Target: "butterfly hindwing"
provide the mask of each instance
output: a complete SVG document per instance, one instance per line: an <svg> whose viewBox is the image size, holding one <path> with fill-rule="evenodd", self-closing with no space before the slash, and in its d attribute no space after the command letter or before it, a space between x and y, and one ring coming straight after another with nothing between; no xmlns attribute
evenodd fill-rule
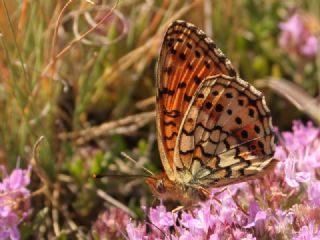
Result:
<svg viewBox="0 0 320 240"><path fill-rule="evenodd" d="M174 166L173 159L173 155L177 137L181 122L194 94L203 80L207 77L219 74L224 74L232 77L238 75L230 62L216 46L214 42L202 31L192 24L179 20L172 23L169 27L164 37L157 69L157 117L158 139L161 158L165 169L169 177L172 176Z"/></svg>
<svg viewBox="0 0 320 240"><path fill-rule="evenodd" d="M190 104L184 117L178 134L174 157L176 172L190 172L193 178L204 186L216 185L216 186L229 184L231 182L238 181L244 178L248 178L257 174L274 162L272 158L274 153L274 135L272 128L270 113L262 93L257 90L246 82L236 77L232 77L221 75L207 78L201 83Z"/></svg>

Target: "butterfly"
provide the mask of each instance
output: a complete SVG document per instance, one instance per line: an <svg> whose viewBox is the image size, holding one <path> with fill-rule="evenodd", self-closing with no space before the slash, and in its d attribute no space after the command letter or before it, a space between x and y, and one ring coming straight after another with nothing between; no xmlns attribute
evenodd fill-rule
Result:
<svg viewBox="0 0 320 240"><path fill-rule="evenodd" d="M241 79L231 63L211 39L201 30L194 25L178 19L168 27L163 40L156 72L156 117L158 148L165 172L147 178L146 181L154 195L161 199L171 199L180 201L184 205L189 205L206 200L210 197L210 188L224 186L258 177L273 169L278 161L273 158L275 147L272 120L263 94L247 82Z"/></svg>

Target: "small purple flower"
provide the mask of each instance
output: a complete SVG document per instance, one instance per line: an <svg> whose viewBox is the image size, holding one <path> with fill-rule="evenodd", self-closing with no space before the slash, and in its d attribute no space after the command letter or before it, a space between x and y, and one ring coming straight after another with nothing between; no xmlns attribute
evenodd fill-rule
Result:
<svg viewBox="0 0 320 240"><path fill-rule="evenodd" d="M310 222L308 225L304 226L300 229L298 233L296 233L292 239L295 240L319 240L320 238L320 231L319 227L316 226L314 222Z"/></svg>
<svg viewBox="0 0 320 240"><path fill-rule="evenodd" d="M306 40L304 45L302 46L301 47L301 53L306 56L311 58L315 56L318 51L318 39L314 36L309 36Z"/></svg>
<svg viewBox="0 0 320 240"><path fill-rule="evenodd" d="M266 224L266 220L270 219L269 218L269 213L268 213L260 208L259 204L255 201L252 201L249 206L249 211L248 224L243 228L249 228L254 227L257 233L257 234L261 236L265 230Z"/></svg>
<svg viewBox="0 0 320 240"><path fill-rule="evenodd" d="M285 165L285 180L287 184L291 187L295 188L299 187L299 183L308 182L310 179L310 173L308 172L297 172L296 169L296 158L292 155L294 154L289 154L289 155L286 160Z"/></svg>
<svg viewBox="0 0 320 240"><path fill-rule="evenodd" d="M308 186L308 199L311 205L320 208L320 181L314 180Z"/></svg>
<svg viewBox="0 0 320 240"><path fill-rule="evenodd" d="M241 240L256 240L256 236L255 238L252 234L248 233L247 232L246 236L241 237Z"/></svg>
<svg viewBox="0 0 320 240"><path fill-rule="evenodd" d="M111 208L110 210L106 211L99 215L98 219L94 224L92 227L92 231L94 235L98 236L101 239L116 239L122 236L122 235L125 231L127 225L130 221L130 218L127 213L126 213L122 210L118 208Z"/></svg>
<svg viewBox="0 0 320 240"><path fill-rule="evenodd" d="M314 142L319 136L320 132L318 128L314 127L314 126L311 121L307 123L306 126L300 121L293 121L293 123L292 132L283 132L282 135L287 145L289 145L289 146L292 151L296 151L302 148L306 147Z"/></svg>
<svg viewBox="0 0 320 240"><path fill-rule="evenodd" d="M320 208L316 206L311 206L304 202L300 204L296 204L290 208L289 212L293 215L293 223L295 227L295 230L301 229L302 227L307 225L312 222L314 222L315 223L317 228L319 228Z"/></svg>
<svg viewBox="0 0 320 240"><path fill-rule="evenodd" d="M279 208L278 210L277 208L271 217L274 223L274 227L275 227L274 231L279 234L284 233L287 231L291 232L293 230L289 229L288 231L289 226L292 226L295 217L295 213L293 211L289 210L290 211L285 211Z"/></svg>
<svg viewBox="0 0 320 240"><path fill-rule="evenodd" d="M320 131L318 128L314 127L312 123L308 122L306 126L299 121L293 121L293 132L283 132L282 135L284 141L286 152L283 147L277 147L276 150L275 157L281 160L284 166L285 176L285 180L287 184L291 187L297 188L301 182L306 182L310 181L314 179L316 174L315 170L320 167Z"/></svg>
<svg viewBox="0 0 320 240"><path fill-rule="evenodd" d="M210 204L203 203L200 208L194 209L192 213L183 212L182 214L181 221L182 225L191 230L191 232L205 235L208 231L214 224L215 223L214 219L210 210L211 208Z"/></svg>
<svg viewBox="0 0 320 240"><path fill-rule="evenodd" d="M1 170L4 177L0 185L0 239L20 239L20 234L18 226L21 222L27 218L30 212L30 191L26 187L30 182L31 166L29 166L27 170L19 169L17 168L8 176L6 168L4 166L0 166L0 170Z"/></svg>
<svg viewBox="0 0 320 240"><path fill-rule="evenodd" d="M193 240L195 235L190 231L186 229L182 229L181 234L180 232L180 237L177 239L182 240ZM201 235L197 235L197 236L201 237Z"/></svg>
<svg viewBox="0 0 320 240"><path fill-rule="evenodd" d="M210 240L219 240L220 239L218 235L218 234L215 233L211 235L209 239Z"/></svg>
<svg viewBox="0 0 320 240"><path fill-rule="evenodd" d="M279 45L288 52L294 52L299 54L304 57L313 58L317 54L318 50L318 39L312 34L303 18L299 14L295 14L286 21L279 24L279 27L281 31L281 34L279 38Z"/></svg>
<svg viewBox="0 0 320 240"><path fill-rule="evenodd" d="M173 215L171 212L167 212L165 207L162 205L160 205L155 208L151 208L150 210L149 217L151 222L160 229L167 230L167 228L174 225Z"/></svg>
<svg viewBox="0 0 320 240"><path fill-rule="evenodd" d="M286 21L279 24L279 27L283 32L282 38L280 38L280 44L284 46L289 40L293 41L294 43L298 43L302 34L304 30L304 25L300 16L301 15L295 14L292 16Z"/></svg>
<svg viewBox="0 0 320 240"><path fill-rule="evenodd" d="M143 239L147 240L149 238L146 235L146 225L142 224L137 225L139 226L133 226L135 225L131 222L132 223L127 224L126 229L128 235L128 239L133 240L139 240Z"/></svg>

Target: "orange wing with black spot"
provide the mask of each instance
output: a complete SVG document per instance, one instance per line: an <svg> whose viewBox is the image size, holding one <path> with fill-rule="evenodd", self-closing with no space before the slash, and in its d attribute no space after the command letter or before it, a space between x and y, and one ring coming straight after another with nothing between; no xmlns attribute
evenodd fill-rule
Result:
<svg viewBox="0 0 320 240"><path fill-rule="evenodd" d="M191 174L194 184L207 188L210 186L215 187L250 179L261 173L264 173L266 169L271 169L277 161L273 159L274 151L274 135L272 127L270 112L267 106L263 95L251 85L237 77L231 77L223 75L209 77L202 82L194 95L183 119L181 125L177 139L177 144L174 153L174 161L175 171L179 179L175 179L181 183L191 181L185 177Z"/></svg>
<svg viewBox="0 0 320 240"><path fill-rule="evenodd" d="M175 21L169 27L164 37L157 69L157 101L156 105L158 138L158 144L162 162L169 179L174 180L174 151L178 134L182 120L195 93L201 83L206 77L222 74L233 77L238 75L229 61L211 39L207 37L205 33L192 24L181 21Z"/></svg>

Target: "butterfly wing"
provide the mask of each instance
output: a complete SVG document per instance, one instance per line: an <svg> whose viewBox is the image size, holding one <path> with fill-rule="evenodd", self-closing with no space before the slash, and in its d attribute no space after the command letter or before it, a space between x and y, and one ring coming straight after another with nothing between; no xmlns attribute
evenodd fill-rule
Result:
<svg viewBox="0 0 320 240"><path fill-rule="evenodd" d="M204 187L225 185L236 182L242 181L261 173L275 165L276 160L273 159L274 151L274 135L272 128L271 116L263 95L251 85L237 77L230 77L222 75L218 76L209 77L201 83L197 91L193 97L190 105L183 119L177 139L177 143L174 154L174 160L175 170L177 175L176 180L185 183L191 181L196 184Z"/></svg>
<svg viewBox="0 0 320 240"><path fill-rule="evenodd" d="M237 76L236 72L230 62L216 46L214 42L206 36L206 34L193 25L182 21L175 21L169 27L164 37L157 69L157 95L156 107L159 151L162 162L168 176L172 181L174 178L174 167L173 156L179 129L183 118L193 96L200 84L206 77L218 74L224 74L230 76Z"/></svg>

